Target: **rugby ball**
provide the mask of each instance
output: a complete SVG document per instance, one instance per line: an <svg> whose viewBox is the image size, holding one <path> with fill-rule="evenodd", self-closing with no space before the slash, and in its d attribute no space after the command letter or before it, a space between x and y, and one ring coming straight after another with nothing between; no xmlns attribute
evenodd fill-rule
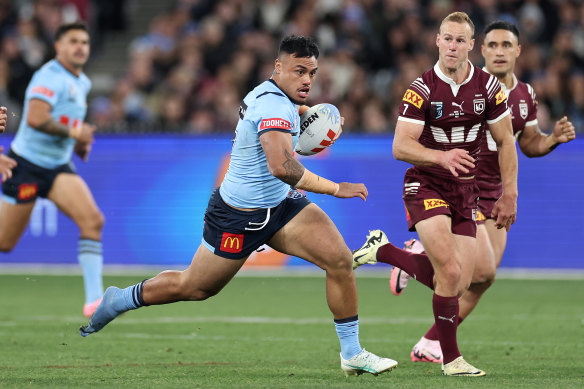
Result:
<svg viewBox="0 0 584 389"><path fill-rule="evenodd" d="M300 122L300 133L295 150L298 154L307 156L315 154L323 150L331 145L332 141L341 128L341 117L338 109L332 104L323 103L313 106L302 114Z"/></svg>

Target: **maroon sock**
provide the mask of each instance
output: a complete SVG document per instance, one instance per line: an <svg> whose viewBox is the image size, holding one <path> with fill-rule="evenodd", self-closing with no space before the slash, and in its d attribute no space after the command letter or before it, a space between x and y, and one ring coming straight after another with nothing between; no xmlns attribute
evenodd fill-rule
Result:
<svg viewBox="0 0 584 389"><path fill-rule="evenodd" d="M428 257L426 254L415 254L398 248L389 242L378 249L376 257L379 262L388 263L403 270L418 281L432 289L434 289L433 282L434 270Z"/></svg>
<svg viewBox="0 0 584 389"><path fill-rule="evenodd" d="M459 307L458 296L448 297L444 297L434 294L433 297L433 309L435 320L436 331L437 331L443 355L443 364L447 364L462 355L461 354L458 348L456 336L457 332Z"/></svg>
<svg viewBox="0 0 584 389"><path fill-rule="evenodd" d="M426 334L425 333L424 337L429 340L435 340L433 341L439 340L439 336L435 322L430 328ZM460 325L464 319L458 317L458 321L457 326L461 326Z"/></svg>

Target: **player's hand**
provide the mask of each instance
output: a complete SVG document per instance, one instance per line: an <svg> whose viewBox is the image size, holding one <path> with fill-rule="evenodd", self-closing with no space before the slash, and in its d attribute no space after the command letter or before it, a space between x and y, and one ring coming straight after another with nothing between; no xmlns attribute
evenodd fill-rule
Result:
<svg viewBox="0 0 584 389"><path fill-rule="evenodd" d="M573 125L565 115L563 118L556 122L555 127L554 125L553 135L557 143L566 143L576 138L575 129Z"/></svg>
<svg viewBox="0 0 584 389"><path fill-rule="evenodd" d="M365 185L361 183L356 183L341 182L339 185L339 191L333 196L340 198L349 198L358 197L365 201L368 195L368 191Z"/></svg>
<svg viewBox="0 0 584 389"><path fill-rule="evenodd" d="M77 141L74 147L74 152L85 162L87 162L90 153L92 148L92 144L90 143L86 143L78 141Z"/></svg>
<svg viewBox="0 0 584 389"><path fill-rule="evenodd" d="M452 176L458 177L460 172L464 173L468 173L470 168L475 168L475 163L474 165L475 160L469 154L467 150L459 149L452 149L447 151L442 152L439 161L439 165L448 170L454 175Z"/></svg>
<svg viewBox="0 0 584 389"><path fill-rule="evenodd" d="M97 127L87 123L83 122L80 126L77 132L77 133L74 137L77 141L83 143L90 144L94 142L94 132L96 131Z"/></svg>
<svg viewBox="0 0 584 389"><path fill-rule="evenodd" d="M2 133L5 131L7 122L7 108L3 106L1 106L0 109L0 133Z"/></svg>
<svg viewBox="0 0 584 389"><path fill-rule="evenodd" d="M492 211L491 217L496 220L495 224L498 229L504 228L509 232L511 225L515 222L517 214L517 201L516 197L512 196L507 196L503 194L496 203Z"/></svg>
<svg viewBox="0 0 584 389"><path fill-rule="evenodd" d="M12 169L16 167L17 166L17 162L11 158L3 154L0 154L0 174L2 178L2 182L4 182L8 179L12 177ZM4 147L0 145L0 153L3 151Z"/></svg>

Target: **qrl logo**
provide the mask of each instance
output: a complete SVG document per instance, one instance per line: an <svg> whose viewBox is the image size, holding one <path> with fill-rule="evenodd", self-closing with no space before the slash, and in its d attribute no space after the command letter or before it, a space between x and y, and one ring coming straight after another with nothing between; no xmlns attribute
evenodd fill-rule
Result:
<svg viewBox="0 0 584 389"><path fill-rule="evenodd" d="M222 238L220 248L221 251L232 253L238 253L242 251L243 247L243 243L244 235L242 234L235 234L224 232Z"/></svg>

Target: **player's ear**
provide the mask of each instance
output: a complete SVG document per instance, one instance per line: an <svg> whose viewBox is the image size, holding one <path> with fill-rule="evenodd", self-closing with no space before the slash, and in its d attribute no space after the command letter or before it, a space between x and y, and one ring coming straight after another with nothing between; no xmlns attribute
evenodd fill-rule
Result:
<svg viewBox="0 0 584 389"><path fill-rule="evenodd" d="M519 45L517 46L516 57L518 57L521 53L521 45Z"/></svg>
<svg viewBox="0 0 584 389"><path fill-rule="evenodd" d="M474 48L475 40L474 38L470 40L469 51L470 51Z"/></svg>
<svg viewBox="0 0 584 389"><path fill-rule="evenodd" d="M275 70L276 74L280 74L282 70L282 63L280 59L276 59L275 62Z"/></svg>
<svg viewBox="0 0 584 389"><path fill-rule="evenodd" d="M436 38L436 46L439 47L440 39L440 33L437 33Z"/></svg>

